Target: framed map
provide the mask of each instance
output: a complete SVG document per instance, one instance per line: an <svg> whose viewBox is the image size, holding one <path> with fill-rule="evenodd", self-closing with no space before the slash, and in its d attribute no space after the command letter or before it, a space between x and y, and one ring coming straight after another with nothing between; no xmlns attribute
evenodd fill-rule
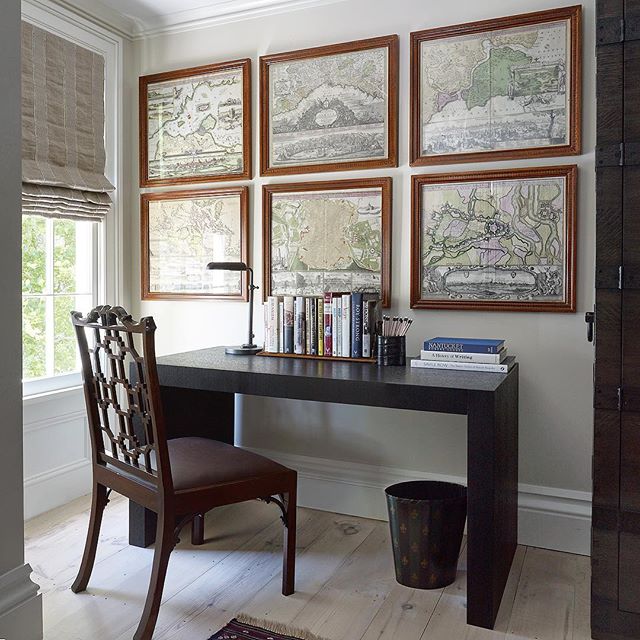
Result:
<svg viewBox="0 0 640 640"><path fill-rule="evenodd" d="M544 11L411 33L411 111L410 160L412 166L517 158L580 154L581 74L581 6Z"/></svg>
<svg viewBox="0 0 640 640"><path fill-rule="evenodd" d="M248 187L228 187L197 190L141 194L142 282L142 299L184 299L193 298L249 300L244 273L206 270L209 261L230 262L248 262Z"/></svg>
<svg viewBox="0 0 640 640"><path fill-rule="evenodd" d="M379 178L269 185L263 186L263 198L264 296L280 295L321 296L324 292L355 291L379 293L384 307L390 305L391 224L391 178Z"/></svg>
<svg viewBox="0 0 640 640"><path fill-rule="evenodd" d="M140 77L139 81L140 119L140 185L144 187L251 178L251 102L250 59L245 59Z"/></svg>
<svg viewBox="0 0 640 640"><path fill-rule="evenodd" d="M397 166L398 90L398 36L388 36L261 57L260 68L261 175L275 175Z"/></svg>
<svg viewBox="0 0 640 640"><path fill-rule="evenodd" d="M575 250L576 238L575 207L577 166L572 165L450 174L413 175L412 180L412 233L411 308L449 308L479 310L575 312Z"/></svg>

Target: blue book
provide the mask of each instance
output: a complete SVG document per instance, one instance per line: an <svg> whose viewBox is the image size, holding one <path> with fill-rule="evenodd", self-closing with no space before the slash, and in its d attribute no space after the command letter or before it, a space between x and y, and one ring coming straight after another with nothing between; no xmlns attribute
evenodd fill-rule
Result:
<svg viewBox="0 0 640 640"><path fill-rule="evenodd" d="M362 352L363 318L363 294L358 292L353 292L351 295L351 351L352 349L351 357L356 358L362 358Z"/></svg>
<svg viewBox="0 0 640 640"><path fill-rule="evenodd" d="M435 337L424 342L424 350L429 351L439 351L496 354L500 352L504 345L504 340L490 339L457 338L445 337Z"/></svg>

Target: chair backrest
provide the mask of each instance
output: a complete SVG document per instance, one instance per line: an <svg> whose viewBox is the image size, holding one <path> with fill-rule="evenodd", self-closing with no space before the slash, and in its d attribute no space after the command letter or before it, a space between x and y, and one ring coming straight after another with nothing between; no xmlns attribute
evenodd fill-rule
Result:
<svg viewBox="0 0 640 640"><path fill-rule="evenodd" d="M152 317L143 318L137 323L122 307L98 306L84 317L78 312L71 312L72 322L75 328L81 358L85 396L94 464L122 472L126 472L127 476L153 484L163 493L172 490L172 483L156 364L154 335L156 327Z"/></svg>

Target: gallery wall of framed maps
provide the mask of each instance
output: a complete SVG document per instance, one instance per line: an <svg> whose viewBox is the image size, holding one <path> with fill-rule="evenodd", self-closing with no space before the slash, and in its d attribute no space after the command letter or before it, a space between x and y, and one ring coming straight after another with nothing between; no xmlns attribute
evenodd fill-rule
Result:
<svg viewBox="0 0 640 640"><path fill-rule="evenodd" d="M418 309L575 312L576 304L577 165L526 167L526 160L577 155L581 153L581 5L389 35L270 53L259 57L257 151L260 177L275 179L259 189L252 187L252 59L248 57L139 77L140 167L142 238L142 299L246 299L246 286L235 275L217 282L198 272L213 254L251 261L247 242L250 225L262 226L263 295L320 295L329 289L376 292L387 306ZM411 277L410 300L393 300L391 291L393 178L396 167L411 165L411 206L396 210L393 217L412 233L410 255L401 256ZM434 166L519 160L517 167L458 172ZM148 192L155 187L199 185L226 181L245 181L241 188ZM400 46L404 38L410 58L408 86L400 82ZM410 113L407 145L399 145L399 113L404 109ZM331 180L309 179L308 173L353 172L353 177Z"/></svg>

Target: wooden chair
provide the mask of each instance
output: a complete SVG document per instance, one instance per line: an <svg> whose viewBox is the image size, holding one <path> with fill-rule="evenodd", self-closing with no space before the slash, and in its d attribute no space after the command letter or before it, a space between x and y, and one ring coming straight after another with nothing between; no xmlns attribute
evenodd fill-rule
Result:
<svg viewBox="0 0 640 640"><path fill-rule="evenodd" d="M77 593L86 589L94 563L102 516L111 489L157 513L157 532L150 584L140 623L134 635L134 640L148 640L152 637L158 614L169 557L182 527L192 520L192 540L203 542L203 514L214 507L254 499L274 502L280 507L285 528L282 593L289 596L294 590L295 539L296 535L296 472L265 458L234 446L208 439L187 437L167 440L156 365L154 340L155 324L151 316L136 322L120 307L101 306L94 309L84 319L79 312L71 312L82 363L85 396L92 448L93 492L89 528L80 570L71 590Z"/></svg>

